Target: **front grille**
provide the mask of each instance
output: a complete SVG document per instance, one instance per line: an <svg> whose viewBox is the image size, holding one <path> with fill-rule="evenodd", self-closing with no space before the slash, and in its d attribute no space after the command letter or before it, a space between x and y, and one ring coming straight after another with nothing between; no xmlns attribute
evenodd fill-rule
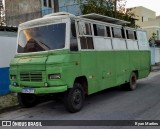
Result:
<svg viewBox="0 0 160 129"><path fill-rule="evenodd" d="M31 81L36 82L41 82L42 80L42 73L40 72L21 72L20 75L20 80L23 81L28 81L33 82Z"/></svg>

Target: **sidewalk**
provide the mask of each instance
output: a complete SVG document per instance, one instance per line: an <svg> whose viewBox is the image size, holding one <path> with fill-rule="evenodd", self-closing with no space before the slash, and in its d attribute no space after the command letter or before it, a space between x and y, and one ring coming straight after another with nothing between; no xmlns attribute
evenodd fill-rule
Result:
<svg viewBox="0 0 160 129"><path fill-rule="evenodd" d="M5 95L0 96L0 114L7 111L13 110L18 107L18 104L17 97L14 93L10 93Z"/></svg>
<svg viewBox="0 0 160 129"><path fill-rule="evenodd" d="M160 70L160 63L156 64L152 66L151 67L151 71L156 71Z"/></svg>

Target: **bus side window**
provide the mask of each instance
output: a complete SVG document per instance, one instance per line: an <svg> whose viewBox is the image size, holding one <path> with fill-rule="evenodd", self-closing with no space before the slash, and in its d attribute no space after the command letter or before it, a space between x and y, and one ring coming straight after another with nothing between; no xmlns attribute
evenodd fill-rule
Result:
<svg viewBox="0 0 160 129"><path fill-rule="evenodd" d="M94 49L93 40L92 34L91 25L90 23L80 22L79 23L79 27L80 39L81 49Z"/></svg>
<svg viewBox="0 0 160 129"><path fill-rule="evenodd" d="M93 38L91 37L81 37L80 39L81 45L81 49L94 49L93 42Z"/></svg>
<svg viewBox="0 0 160 129"><path fill-rule="evenodd" d="M75 21L72 21L71 23L71 27L70 40L70 51L78 51L78 47L77 36L76 32Z"/></svg>
<svg viewBox="0 0 160 129"><path fill-rule="evenodd" d="M125 31L122 27L121 31L122 35L122 38L126 39L125 38Z"/></svg>
<svg viewBox="0 0 160 129"><path fill-rule="evenodd" d="M110 31L110 27L106 26L106 35L107 37L111 37Z"/></svg>
<svg viewBox="0 0 160 129"><path fill-rule="evenodd" d="M122 38L122 33L120 28L116 28L112 27L112 31L114 39L115 38Z"/></svg>
<svg viewBox="0 0 160 129"><path fill-rule="evenodd" d="M134 32L135 40L137 40L137 34L135 30Z"/></svg>
<svg viewBox="0 0 160 129"><path fill-rule="evenodd" d="M126 30L127 39L131 39L135 40L136 39L135 34L134 32L136 32L131 30Z"/></svg>
<svg viewBox="0 0 160 129"><path fill-rule="evenodd" d="M89 23L81 22L80 21L78 25L79 29L79 34L82 35L92 35L91 26L91 24Z"/></svg>
<svg viewBox="0 0 160 129"><path fill-rule="evenodd" d="M85 23L86 30L86 34L84 35L92 35L91 26L91 24L89 23Z"/></svg>
<svg viewBox="0 0 160 129"><path fill-rule="evenodd" d="M96 36L105 36L105 27L101 25L99 25L93 24L94 34Z"/></svg>

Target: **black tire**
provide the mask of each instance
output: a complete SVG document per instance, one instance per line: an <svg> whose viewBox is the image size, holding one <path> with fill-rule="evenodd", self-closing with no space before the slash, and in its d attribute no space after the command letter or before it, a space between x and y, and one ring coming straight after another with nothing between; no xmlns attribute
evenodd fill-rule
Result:
<svg viewBox="0 0 160 129"><path fill-rule="evenodd" d="M137 76L135 72L132 72L129 79L129 82L121 85L122 89L132 91L136 89L137 87Z"/></svg>
<svg viewBox="0 0 160 129"><path fill-rule="evenodd" d="M18 101L21 107L28 108L33 107L38 104L38 100L36 95L32 94L30 94L18 93Z"/></svg>
<svg viewBox="0 0 160 129"><path fill-rule="evenodd" d="M132 72L130 76L129 82L123 85L123 88L127 90L132 91L136 89L137 87L137 76L135 72Z"/></svg>
<svg viewBox="0 0 160 129"><path fill-rule="evenodd" d="M69 112L73 113L77 112L81 110L84 104L84 102L85 96L83 86L82 88L81 84L77 83L75 83L73 88L66 92L64 96L64 103L66 108Z"/></svg>

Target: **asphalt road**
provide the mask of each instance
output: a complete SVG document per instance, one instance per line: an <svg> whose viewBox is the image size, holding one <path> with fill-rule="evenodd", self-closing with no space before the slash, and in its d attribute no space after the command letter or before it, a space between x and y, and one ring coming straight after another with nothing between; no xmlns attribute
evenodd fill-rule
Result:
<svg viewBox="0 0 160 129"><path fill-rule="evenodd" d="M118 87L110 89L105 90L101 92L91 95L86 98L84 107L80 112L72 114L67 112L64 107L62 103L59 103L52 101L40 104L35 107L27 109L20 109L13 111L1 114L0 115L0 120L160 120L160 71L156 71L151 73L149 77L138 81L138 86L136 90L134 91L125 91ZM93 128L91 129L97 128L97 129L101 128L118 129L122 129L131 128L135 129L137 127L124 127L120 126L122 127L92 127ZM77 126L75 127L53 127L58 129L65 128L72 129L87 128L91 128L91 127L81 127ZM160 126L158 127L144 127L145 126L138 128L142 129L149 128L147 129L155 128L160 128ZM51 127L45 127L48 128L53 128Z"/></svg>

